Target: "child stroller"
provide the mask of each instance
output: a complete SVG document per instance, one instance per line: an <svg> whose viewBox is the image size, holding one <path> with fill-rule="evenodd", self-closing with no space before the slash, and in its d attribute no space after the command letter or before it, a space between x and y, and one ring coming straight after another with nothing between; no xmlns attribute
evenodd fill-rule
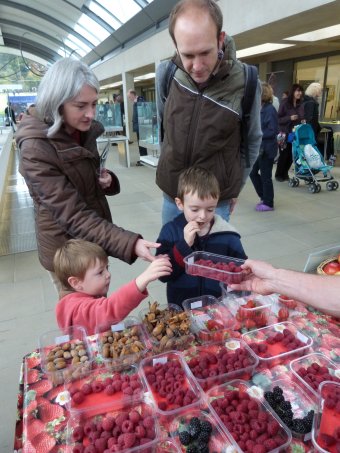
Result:
<svg viewBox="0 0 340 453"><path fill-rule="evenodd" d="M304 180L308 187L309 192L314 193L319 193L321 190L321 186L318 182L327 182L326 187L328 191L337 190L339 186L339 182L335 181L330 171L334 167L325 163L324 159L317 147L313 130L310 124L302 124L295 127L292 143L292 152L294 172L294 176L289 179L289 187L299 187L299 180Z"/></svg>

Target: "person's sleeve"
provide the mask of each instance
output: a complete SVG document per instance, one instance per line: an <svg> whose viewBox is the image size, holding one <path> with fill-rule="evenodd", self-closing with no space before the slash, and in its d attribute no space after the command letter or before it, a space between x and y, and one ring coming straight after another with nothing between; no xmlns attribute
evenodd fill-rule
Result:
<svg viewBox="0 0 340 453"><path fill-rule="evenodd" d="M66 328L72 325L80 325L86 328L88 334L91 335L95 333L96 327L105 324L109 322L116 323L120 322L148 296L148 292L140 292L137 287L135 280L119 288L108 297L95 298L85 295L82 297L65 298L59 302L56 308L56 316L59 327Z"/></svg>
<svg viewBox="0 0 340 453"><path fill-rule="evenodd" d="M280 127L288 128L291 121L291 115L287 113L286 103L285 102L281 104L278 113L278 122Z"/></svg>
<svg viewBox="0 0 340 453"><path fill-rule="evenodd" d="M47 210L62 230L71 237L79 238L96 243L102 247L108 255L118 258L128 263L132 263L137 258L134 251L136 242L141 236L117 226L100 216L88 206L76 188L65 175L63 171L51 157L52 149L48 146L40 152L34 152L34 142L30 153L27 149L21 153L21 163L20 170L29 186L31 195Z"/></svg>
<svg viewBox="0 0 340 453"><path fill-rule="evenodd" d="M266 119L266 127L264 127L263 134L263 138L264 140L275 139L278 133L278 122L277 113L274 106L272 110L271 108L269 113L268 111L268 115Z"/></svg>
<svg viewBox="0 0 340 453"><path fill-rule="evenodd" d="M305 119L307 123L311 123L313 118L314 106L312 102L310 101L306 101L308 102L304 103L304 119Z"/></svg>
<svg viewBox="0 0 340 453"><path fill-rule="evenodd" d="M193 252L192 248L188 246L184 238L180 239L174 239L174 235L168 224L163 226L163 227L157 240L157 242L161 244L159 248L156 251L156 255L165 254L169 256L172 266L172 272L170 275L162 277L159 280L163 282L166 282L175 280L185 272L185 264L183 258Z"/></svg>
<svg viewBox="0 0 340 453"><path fill-rule="evenodd" d="M242 187L243 187L256 160L258 156L261 143L262 139L261 120L260 114L261 106L261 94L262 90L261 86L261 82L258 80L256 91L253 103L250 114L249 124L248 131L248 150L250 166L251 167L247 168L244 156L242 156L242 162L243 174Z"/></svg>

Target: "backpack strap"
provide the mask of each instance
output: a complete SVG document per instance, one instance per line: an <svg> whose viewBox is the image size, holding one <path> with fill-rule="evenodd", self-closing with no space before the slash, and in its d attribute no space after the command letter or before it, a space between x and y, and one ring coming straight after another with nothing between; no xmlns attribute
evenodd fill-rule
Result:
<svg viewBox="0 0 340 453"><path fill-rule="evenodd" d="M165 102L167 98L169 93L172 80L177 69L177 67L175 63L171 60L168 63L164 77L162 81L161 94L163 103ZM160 134L161 142L163 142L164 136L163 118L160 125Z"/></svg>
<svg viewBox="0 0 340 453"><path fill-rule="evenodd" d="M241 131L241 135L242 149L244 150L246 165L248 169L250 166L249 156L248 141L248 132L250 116L250 113L256 93L258 76L258 72L256 67L252 65L248 65L244 63L245 82L244 95L242 101L242 112Z"/></svg>

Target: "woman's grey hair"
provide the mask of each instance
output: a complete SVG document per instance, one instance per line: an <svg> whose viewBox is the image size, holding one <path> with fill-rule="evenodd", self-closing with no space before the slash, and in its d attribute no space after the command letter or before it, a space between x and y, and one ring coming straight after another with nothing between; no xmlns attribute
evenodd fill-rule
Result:
<svg viewBox="0 0 340 453"><path fill-rule="evenodd" d="M305 93L305 94L314 98L320 96L321 94L322 89L321 84L317 82L313 82L306 88Z"/></svg>
<svg viewBox="0 0 340 453"><path fill-rule="evenodd" d="M47 137L51 137L61 128L63 121L61 108L65 102L69 101L78 95L83 87L87 85L93 88L99 93L100 87L98 80L90 68L81 61L70 58L65 58L53 64L48 70L41 81L38 89L36 103L36 111L41 119L52 125L48 129Z"/></svg>

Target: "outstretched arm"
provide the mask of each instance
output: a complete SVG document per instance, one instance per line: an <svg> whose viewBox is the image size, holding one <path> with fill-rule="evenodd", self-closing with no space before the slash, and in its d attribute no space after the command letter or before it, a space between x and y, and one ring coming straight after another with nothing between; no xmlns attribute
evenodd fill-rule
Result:
<svg viewBox="0 0 340 453"><path fill-rule="evenodd" d="M335 276L322 276L293 271L284 269L277 269L265 262L253 260L247 260L242 267L248 272L247 278L239 284L231 284L232 290L244 290L253 291L264 295L276 292L284 294L297 300L314 307L325 313L336 317L340 317L340 279Z"/></svg>

